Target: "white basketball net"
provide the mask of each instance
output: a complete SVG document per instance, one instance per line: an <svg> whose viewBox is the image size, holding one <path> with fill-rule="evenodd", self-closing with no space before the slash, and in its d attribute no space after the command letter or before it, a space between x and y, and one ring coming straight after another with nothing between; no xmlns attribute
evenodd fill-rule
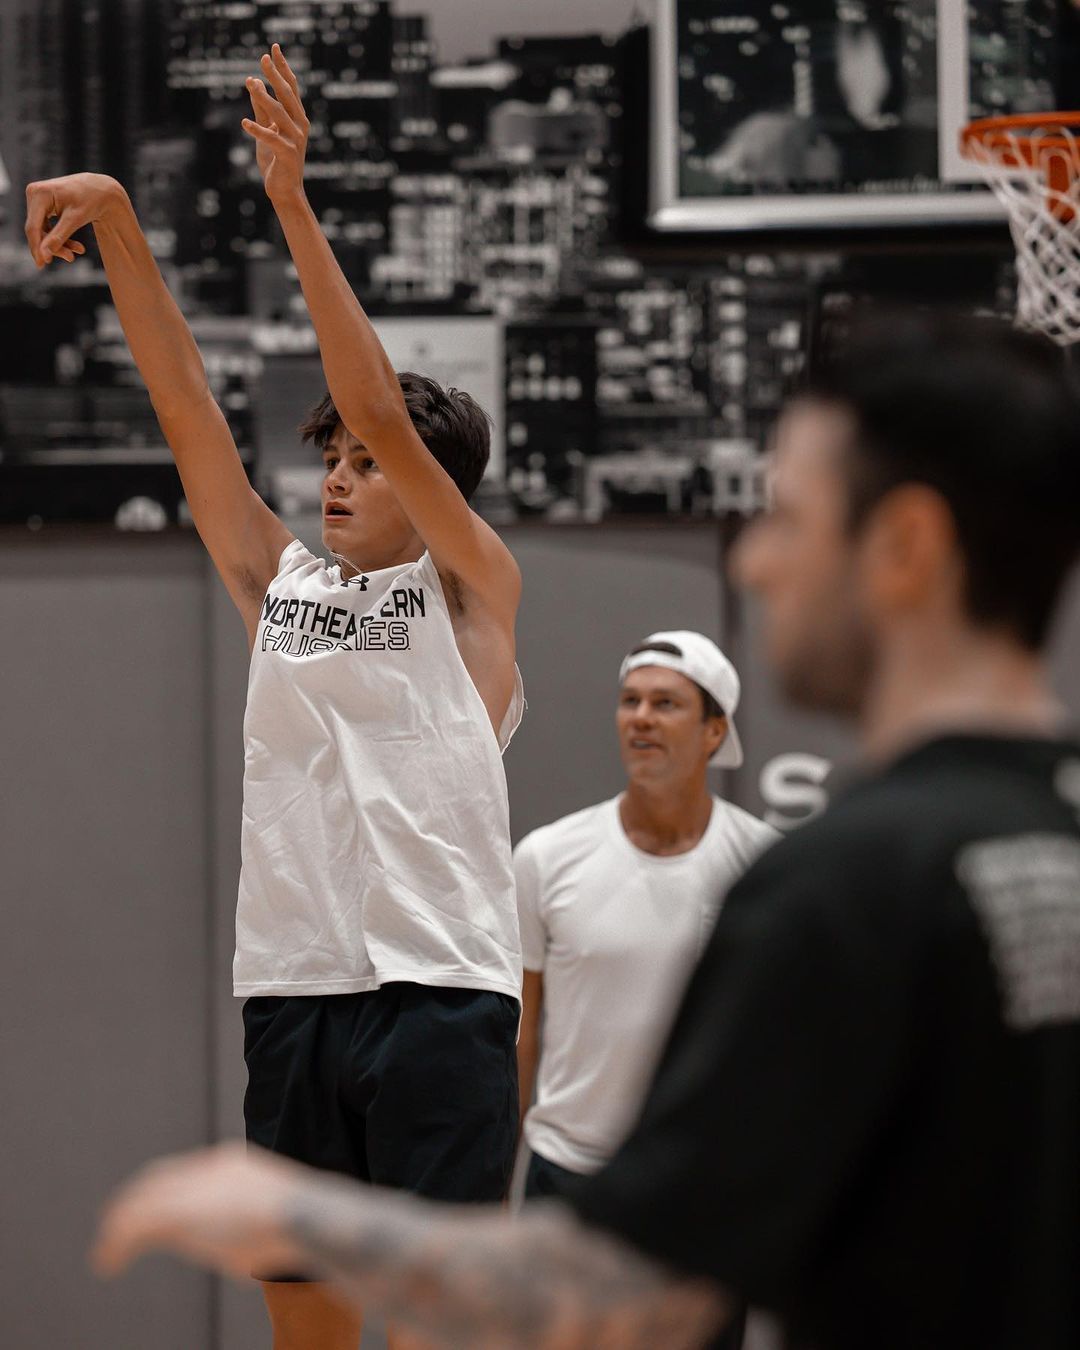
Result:
<svg viewBox="0 0 1080 1350"><path fill-rule="evenodd" d="M1080 138L1067 127L1049 121L1046 125L999 131L987 140L976 138L968 141L963 152L980 166L988 183L1007 210L1016 251L1018 276L1017 319L1023 326L1041 331L1064 346L1080 340ZM1037 144L1038 137L1053 137L1055 146Z"/></svg>

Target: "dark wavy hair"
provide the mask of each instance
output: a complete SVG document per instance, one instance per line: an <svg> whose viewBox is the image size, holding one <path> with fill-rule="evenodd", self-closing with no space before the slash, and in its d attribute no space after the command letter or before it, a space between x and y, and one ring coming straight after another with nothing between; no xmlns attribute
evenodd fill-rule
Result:
<svg viewBox="0 0 1080 1350"><path fill-rule="evenodd" d="M466 500L470 499L482 479L490 457L491 420L470 395L454 388L445 389L432 379L412 372L399 372L397 376L411 420L422 442L453 480ZM310 411L298 430L304 443L313 443L321 451L332 437L341 421L330 394L326 394Z"/></svg>
<svg viewBox="0 0 1080 1350"><path fill-rule="evenodd" d="M896 311L858 320L844 340L822 354L795 397L838 406L853 415L855 430L843 464L848 487L848 525L855 534L884 495L904 483L919 483L939 491L952 513L964 562L967 615L978 626L1005 628L1032 651L1043 647L1062 586L1080 551L1080 387L1062 352L1050 340L997 319L923 311Z"/></svg>

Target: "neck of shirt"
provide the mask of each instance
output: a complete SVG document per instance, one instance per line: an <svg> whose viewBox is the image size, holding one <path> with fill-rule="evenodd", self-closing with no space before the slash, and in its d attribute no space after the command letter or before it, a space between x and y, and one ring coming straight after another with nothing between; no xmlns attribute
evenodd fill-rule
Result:
<svg viewBox="0 0 1080 1350"><path fill-rule="evenodd" d="M681 819L662 818L649 812L647 803L632 799L630 792L622 794L616 801L615 815L621 834L637 852L656 858L682 857L697 848L705 836L714 817L715 805L712 796L706 791L701 801L693 803L689 811L684 811ZM699 827L689 824L695 814L701 822Z"/></svg>

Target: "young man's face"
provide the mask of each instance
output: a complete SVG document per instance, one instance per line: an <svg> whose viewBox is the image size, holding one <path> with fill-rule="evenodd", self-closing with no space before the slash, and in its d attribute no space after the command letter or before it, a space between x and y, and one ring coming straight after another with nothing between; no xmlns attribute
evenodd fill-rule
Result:
<svg viewBox="0 0 1080 1350"><path fill-rule="evenodd" d="M641 666L629 672L621 688L616 713L616 722L622 761L629 779L649 783L683 784L695 777L703 778L708 760L721 743L726 732L726 721L722 718L703 719L702 694L693 682L677 672L661 666Z"/></svg>
<svg viewBox="0 0 1080 1350"><path fill-rule="evenodd" d="M325 475L322 486L323 540L327 549L345 558L358 568L371 570L405 560L422 545L372 455L339 423L323 452Z"/></svg>
<svg viewBox="0 0 1080 1350"><path fill-rule="evenodd" d="M793 404L782 416L776 429L771 509L744 532L735 552L734 571L739 584L757 593L763 603L766 653L788 699L802 706L847 714L859 712L873 662L873 636L864 597L859 539L847 529L848 493L842 460L855 432L852 418L841 408L805 402Z"/></svg>

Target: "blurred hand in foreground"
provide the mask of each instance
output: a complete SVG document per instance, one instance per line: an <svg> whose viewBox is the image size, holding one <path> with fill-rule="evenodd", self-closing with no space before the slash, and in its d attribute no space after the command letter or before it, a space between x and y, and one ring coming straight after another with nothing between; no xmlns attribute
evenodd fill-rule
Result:
<svg viewBox="0 0 1080 1350"><path fill-rule="evenodd" d="M228 1143L203 1151L171 1157L148 1165L120 1188L104 1211L92 1256L95 1269L102 1275L116 1275L146 1251L165 1250L237 1277L250 1276L255 1269L274 1273L302 1266L299 1250L285 1237L285 1220L290 1202L308 1169L243 1143Z"/></svg>

